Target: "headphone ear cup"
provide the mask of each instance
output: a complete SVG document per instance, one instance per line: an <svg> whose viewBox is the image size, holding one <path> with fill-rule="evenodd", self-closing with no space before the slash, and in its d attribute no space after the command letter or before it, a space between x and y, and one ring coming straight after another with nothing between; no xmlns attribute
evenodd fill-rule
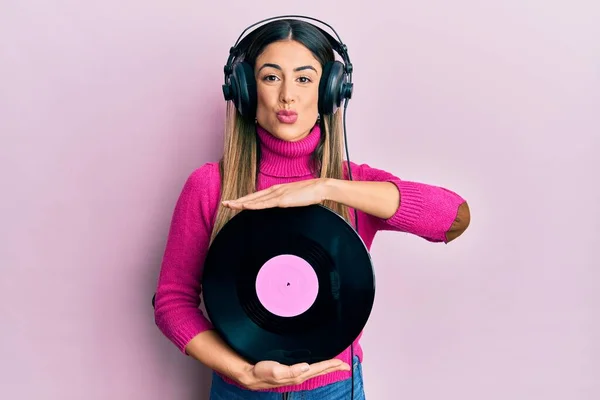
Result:
<svg viewBox="0 0 600 400"><path fill-rule="evenodd" d="M341 104L342 100L342 91L345 80L344 65L338 61L333 61L325 64L319 86L319 112L323 115L329 115L334 114L337 109Z"/></svg>
<svg viewBox="0 0 600 400"><path fill-rule="evenodd" d="M251 119L255 117L257 102L256 83L252 66L246 62L239 62L233 68L232 75L230 78L232 99L237 110L242 116Z"/></svg>

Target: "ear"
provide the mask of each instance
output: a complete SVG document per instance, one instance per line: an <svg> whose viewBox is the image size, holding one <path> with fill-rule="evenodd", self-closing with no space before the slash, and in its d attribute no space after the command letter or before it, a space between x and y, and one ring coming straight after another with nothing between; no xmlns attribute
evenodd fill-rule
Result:
<svg viewBox="0 0 600 400"><path fill-rule="evenodd" d="M342 63L338 61L326 63L323 68L323 72L319 86L319 112L324 115L330 115L334 113L341 104L342 87L344 82L344 67Z"/></svg>
<svg viewBox="0 0 600 400"><path fill-rule="evenodd" d="M248 62L240 62L234 67L233 72L232 81L234 88L234 102L237 109L241 115L250 119L255 117L257 104L256 81L253 68Z"/></svg>

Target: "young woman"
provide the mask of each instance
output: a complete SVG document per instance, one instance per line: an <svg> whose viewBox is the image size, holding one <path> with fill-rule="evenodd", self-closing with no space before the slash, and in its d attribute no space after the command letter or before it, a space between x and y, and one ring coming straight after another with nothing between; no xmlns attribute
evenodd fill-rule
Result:
<svg viewBox="0 0 600 400"><path fill-rule="evenodd" d="M252 66L256 83L256 110L243 116L229 101L227 111L224 153L221 161L206 163L191 173L184 185L174 211L155 297L155 319L158 327L183 353L196 359L214 371L210 400L233 399L351 399L363 399L360 335L348 349L334 359L310 365L302 364L289 366L266 360L252 366L224 343L199 308L203 261L212 240L228 220L240 210L273 207L293 207L320 203L328 207L352 223L352 211L357 210L360 236L369 249L377 231L386 230L408 232L432 242L450 242L462 234L470 223L469 209L464 199L450 190L426 184L402 180L391 173L362 164L351 163L352 180L348 179L343 153L342 110L329 114L320 113L319 85L325 63L335 60L330 41L312 24L296 19L270 21L246 36L244 60Z"/></svg>

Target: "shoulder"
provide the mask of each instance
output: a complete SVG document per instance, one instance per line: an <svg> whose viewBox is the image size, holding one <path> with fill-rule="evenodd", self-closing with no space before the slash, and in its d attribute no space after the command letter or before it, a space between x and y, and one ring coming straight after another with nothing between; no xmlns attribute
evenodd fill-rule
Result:
<svg viewBox="0 0 600 400"><path fill-rule="evenodd" d="M189 174L184 185L184 189L192 193L202 194L206 194L208 195L218 193L220 192L220 171L219 162L207 162L193 170Z"/></svg>
<svg viewBox="0 0 600 400"><path fill-rule="evenodd" d="M220 199L220 170L218 162L208 162L196 168L189 173L183 185L179 201L192 205L202 213L209 221L213 219L214 210L217 209L218 203Z"/></svg>
<svg viewBox="0 0 600 400"><path fill-rule="evenodd" d="M220 170L218 162L208 162L190 171L184 184L184 191L193 194L206 194L218 192L220 191Z"/></svg>
<svg viewBox="0 0 600 400"><path fill-rule="evenodd" d="M215 178L219 178L219 162L208 162L201 165L195 169L190 172L187 179L192 184L206 183L207 180L211 180Z"/></svg>

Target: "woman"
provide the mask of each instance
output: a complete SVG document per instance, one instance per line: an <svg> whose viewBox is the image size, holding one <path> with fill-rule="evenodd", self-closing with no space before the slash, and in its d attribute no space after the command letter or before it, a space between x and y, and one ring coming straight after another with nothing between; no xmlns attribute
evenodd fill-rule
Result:
<svg viewBox="0 0 600 400"><path fill-rule="evenodd" d="M351 164L352 181L348 179L343 157L341 111L328 116L319 114L319 84L325 63L335 60L331 44L319 30L309 23L294 19L273 21L258 28L245 38L245 60L253 69L256 81L256 109L250 119L228 102L224 154L220 161L207 163L190 173L175 207L156 293L155 316L157 327L183 352L214 370L211 399L349 399L363 399L360 335L348 349L334 359L310 365L302 364L288 366L269 361L250 365L223 342L199 308L203 261L211 241L228 220L240 210L273 207L292 207L321 203L352 222L351 210L357 210L360 236L369 249L377 231L386 230L408 232L433 242L448 242L457 238L469 225L469 209L464 199L450 190L421 183L404 181L390 173L365 165Z"/></svg>

